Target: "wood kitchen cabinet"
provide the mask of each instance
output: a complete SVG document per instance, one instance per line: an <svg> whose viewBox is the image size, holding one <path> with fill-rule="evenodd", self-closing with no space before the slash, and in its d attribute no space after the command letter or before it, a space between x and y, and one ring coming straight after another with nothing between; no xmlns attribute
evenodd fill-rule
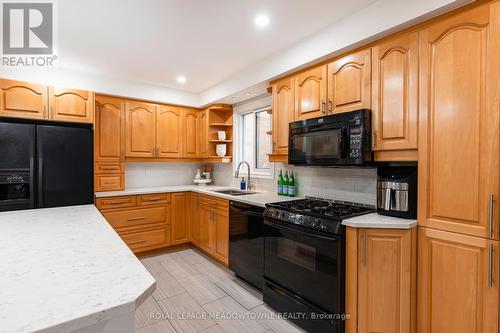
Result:
<svg viewBox="0 0 500 333"><path fill-rule="evenodd" d="M499 332L499 260L500 243L496 241L448 232L419 227L418 243L418 333L445 332L468 333Z"/></svg>
<svg viewBox="0 0 500 333"><path fill-rule="evenodd" d="M178 158L183 156L183 152L181 138L185 136L183 129L183 113L182 109L178 107L162 105L158 107L156 115L156 142L157 152L156 157Z"/></svg>
<svg viewBox="0 0 500 333"><path fill-rule="evenodd" d="M343 57L335 60L327 65L328 71L328 77L327 82L328 88L327 103L326 114L337 113L359 110L360 109L371 109L371 50L367 49Z"/></svg>
<svg viewBox="0 0 500 333"><path fill-rule="evenodd" d="M10 117L34 119L41 119L71 122L93 123L94 117L94 93L89 91L54 87L49 87L45 85L31 83L4 79L0 79L0 116L5 117Z"/></svg>
<svg viewBox="0 0 500 333"><path fill-rule="evenodd" d="M351 333L359 332L402 333L414 333L416 328L416 288L417 232L416 228L408 230L390 229L363 229L347 228L346 291L346 312L351 314L351 318L347 322L346 332Z"/></svg>
<svg viewBox="0 0 500 333"><path fill-rule="evenodd" d="M209 142L208 135L208 111L206 108L205 110L199 111L198 120L198 133L197 138L199 143L198 146L199 157L206 158L208 157L208 147L209 145L208 140Z"/></svg>
<svg viewBox="0 0 500 333"><path fill-rule="evenodd" d="M53 120L75 122L92 123L94 118L94 107L95 103L94 98L94 93L89 91L54 87L49 87L49 106L50 110L49 114L49 118Z"/></svg>
<svg viewBox="0 0 500 333"><path fill-rule="evenodd" d="M326 114L327 82L327 66L325 65L307 70L294 76L295 86L294 91L295 103L294 107L295 115L294 120L300 120L307 119L321 116ZM283 97L287 97L284 94Z"/></svg>
<svg viewBox="0 0 500 333"><path fill-rule="evenodd" d="M288 78L276 82L272 84L272 119L273 155L288 155L289 123L294 120L294 78Z"/></svg>
<svg viewBox="0 0 500 333"><path fill-rule="evenodd" d="M172 215L171 222L171 245L181 244L189 242L189 220L188 215L190 208L190 192L181 192L179 193L172 193L171 198Z"/></svg>
<svg viewBox="0 0 500 333"><path fill-rule="evenodd" d="M190 238L191 242L197 246L201 245L200 244L200 220L201 216L199 210L200 210L199 199L199 194L192 192L190 195L190 210L188 215L189 219L190 231Z"/></svg>
<svg viewBox="0 0 500 333"><path fill-rule="evenodd" d="M125 153L126 157L154 157L156 153L156 105L147 103L132 101L126 101L126 148Z"/></svg>
<svg viewBox="0 0 500 333"><path fill-rule="evenodd" d="M172 216L171 211L171 198L169 193L149 194L145 195L99 198L96 199L96 206L101 212L104 217L127 245L134 253L138 253L161 248L171 245L171 220Z"/></svg>
<svg viewBox="0 0 500 333"><path fill-rule="evenodd" d="M497 239L499 235L499 148L500 135L499 126L500 121L498 79L500 72L498 57L500 53L500 4L496 2L479 6L437 22L421 31L421 64L420 69L421 91L419 125L419 194L419 225L469 235Z"/></svg>
<svg viewBox="0 0 500 333"><path fill-rule="evenodd" d="M416 31L388 40L376 45L372 48L372 148L375 152L375 160L379 161L388 160L406 161L411 160L417 160L418 109L419 75L419 32Z"/></svg>
<svg viewBox="0 0 500 333"><path fill-rule="evenodd" d="M229 201L208 196L201 195L199 198L200 208L200 248L213 257L227 265L228 263L229 229Z"/></svg>
<svg viewBox="0 0 500 333"><path fill-rule="evenodd" d="M96 102L95 137L95 160L101 163L120 163L124 162L125 110L125 101L120 99L111 97L96 95Z"/></svg>
<svg viewBox="0 0 500 333"><path fill-rule="evenodd" d="M183 131L180 135L181 138L183 138L183 156L187 158L194 158L198 157L198 111L191 109L183 109L183 123L184 121Z"/></svg>
<svg viewBox="0 0 500 333"><path fill-rule="evenodd" d="M30 118L33 119L46 119L48 116L47 110L48 100L48 93L47 86L43 85L25 82L4 79L0 79L0 116L5 117Z"/></svg>

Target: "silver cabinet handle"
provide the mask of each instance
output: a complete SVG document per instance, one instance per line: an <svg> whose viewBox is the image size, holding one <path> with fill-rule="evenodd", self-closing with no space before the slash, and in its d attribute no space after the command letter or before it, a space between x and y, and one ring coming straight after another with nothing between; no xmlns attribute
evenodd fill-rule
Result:
<svg viewBox="0 0 500 333"><path fill-rule="evenodd" d="M489 237L492 238L493 238L494 229L493 228L493 223L494 205L494 196L495 195L491 194L489 196Z"/></svg>
<svg viewBox="0 0 500 333"><path fill-rule="evenodd" d="M321 102L321 112L322 114L326 114L326 103L323 99Z"/></svg>
<svg viewBox="0 0 500 333"><path fill-rule="evenodd" d="M366 265L367 253L367 235L366 231L363 231L363 242L362 257L362 261L363 265Z"/></svg>
<svg viewBox="0 0 500 333"><path fill-rule="evenodd" d="M491 288L493 287L493 261L494 249L492 244L489 245L488 271L488 287Z"/></svg>
<svg viewBox="0 0 500 333"><path fill-rule="evenodd" d="M333 100L330 100L329 98L328 102L329 106L328 111L329 114L332 114L333 112Z"/></svg>

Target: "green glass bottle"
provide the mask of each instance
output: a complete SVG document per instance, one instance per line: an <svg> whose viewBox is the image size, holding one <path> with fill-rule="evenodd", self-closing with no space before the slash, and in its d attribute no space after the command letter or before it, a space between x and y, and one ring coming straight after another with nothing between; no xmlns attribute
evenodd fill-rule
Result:
<svg viewBox="0 0 500 333"><path fill-rule="evenodd" d="M288 173L286 170L283 177L283 194L284 196L288 196L288 185L289 181L288 177Z"/></svg>
<svg viewBox="0 0 500 333"><path fill-rule="evenodd" d="M283 195L283 181L282 170L280 170L278 178L278 192L277 190L279 196Z"/></svg>
<svg viewBox="0 0 500 333"><path fill-rule="evenodd" d="M295 178L292 170L291 172L288 183L288 196L293 197L297 196L296 195Z"/></svg>

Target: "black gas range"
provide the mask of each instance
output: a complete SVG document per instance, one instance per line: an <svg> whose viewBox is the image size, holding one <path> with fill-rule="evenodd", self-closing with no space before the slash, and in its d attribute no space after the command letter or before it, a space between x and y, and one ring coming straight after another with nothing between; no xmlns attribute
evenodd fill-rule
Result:
<svg viewBox="0 0 500 333"><path fill-rule="evenodd" d="M361 204L308 197L304 199L268 204L264 212L264 301L278 312L284 313L298 325L310 332L344 332L345 274L345 235L341 220L360 215L375 212L375 207Z"/></svg>

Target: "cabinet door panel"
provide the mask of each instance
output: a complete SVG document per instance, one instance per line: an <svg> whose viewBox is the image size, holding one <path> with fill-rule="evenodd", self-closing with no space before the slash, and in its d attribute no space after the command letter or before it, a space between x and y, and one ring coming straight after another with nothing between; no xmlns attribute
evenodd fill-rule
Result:
<svg viewBox="0 0 500 333"><path fill-rule="evenodd" d="M155 138L156 134L155 127L155 114L156 106L151 104L136 102L126 102L126 157L155 157Z"/></svg>
<svg viewBox="0 0 500 333"><path fill-rule="evenodd" d="M214 256L221 261L228 264L229 228L229 220L228 215L219 213L214 214L215 226L215 231Z"/></svg>
<svg viewBox="0 0 500 333"><path fill-rule="evenodd" d="M171 244L180 244L185 243L189 241L189 227L187 215L189 210L189 197L190 193L187 192L183 193L173 193L171 197L172 203L171 233Z"/></svg>
<svg viewBox="0 0 500 333"><path fill-rule="evenodd" d="M119 163L124 161L124 132L125 110L125 103L121 100L97 95L96 100L95 138L95 158L97 162L112 163Z"/></svg>
<svg viewBox="0 0 500 333"><path fill-rule="evenodd" d="M490 25L490 5L483 5L435 24L421 32L422 49L421 74L422 85L421 94L419 150L419 223L424 226L482 237L490 237L491 229L489 225L490 195L494 198L493 220L498 226L498 200L499 122L498 101L498 89L494 93L500 71L492 64L498 60L497 56L500 49L497 44L498 52L493 52L492 32ZM493 237L498 238L498 227L493 229ZM496 9L496 20L500 20Z"/></svg>
<svg viewBox="0 0 500 333"><path fill-rule="evenodd" d="M287 79L273 84L272 93L273 91L273 128L272 132L273 138L273 154L288 155L289 123L293 121L294 113L294 79Z"/></svg>
<svg viewBox="0 0 500 333"><path fill-rule="evenodd" d="M499 252L499 242L486 239L419 227L418 300L418 333L445 332L468 333L498 332L499 308L498 304Z"/></svg>
<svg viewBox="0 0 500 333"><path fill-rule="evenodd" d="M190 231L191 241L196 245L200 245L200 219L201 217L199 211L200 208L199 203L199 195L195 193L191 193L190 204L191 209L189 214L190 218Z"/></svg>
<svg viewBox="0 0 500 333"><path fill-rule="evenodd" d="M328 65L328 113L336 113L352 111L365 108L370 110L371 106L371 50L367 49L336 60Z"/></svg>
<svg viewBox="0 0 500 333"><path fill-rule="evenodd" d="M327 77L326 79L327 70L327 66L321 66L298 74L295 78L295 119L300 120L318 117L326 113L326 91Z"/></svg>
<svg viewBox="0 0 500 333"><path fill-rule="evenodd" d="M77 122L92 123L94 118L94 93L92 92L81 90L52 87L49 87L50 120L51 119L55 120Z"/></svg>
<svg viewBox="0 0 500 333"><path fill-rule="evenodd" d="M184 117L184 123L185 121L184 129L181 134L184 144L184 157L196 158L198 155L198 132L197 134L198 128L198 111L194 110L185 110Z"/></svg>
<svg viewBox="0 0 500 333"><path fill-rule="evenodd" d="M416 273L413 261L416 257L416 243L411 230L366 229L360 231L359 246L362 253L359 258L358 289L358 326L359 332L373 332L388 333L392 332L409 333L415 330L411 327L415 324L412 313L415 309L414 285L415 279L412 275Z"/></svg>
<svg viewBox="0 0 500 333"><path fill-rule="evenodd" d="M376 46L372 50L372 63L373 67L372 76L372 95L373 150L390 150L417 149L418 113L418 44L419 32L414 32Z"/></svg>
<svg viewBox="0 0 500 333"><path fill-rule="evenodd" d="M48 117L47 113L48 91L47 86L24 82L2 79L0 79L0 116L7 117L42 119Z"/></svg>
<svg viewBox="0 0 500 333"><path fill-rule="evenodd" d="M198 121L198 133L199 153L200 157L208 157L208 110L204 110L199 112Z"/></svg>
<svg viewBox="0 0 500 333"><path fill-rule="evenodd" d="M214 244L215 236L213 218L212 220L213 214L213 209L204 205L201 205L200 214L200 248L206 252L210 254L214 254Z"/></svg>
<svg viewBox="0 0 500 333"><path fill-rule="evenodd" d="M156 130L157 137L156 142L158 150L158 157L182 157L181 132L182 134L182 111L180 108L168 106L159 106L157 111Z"/></svg>

